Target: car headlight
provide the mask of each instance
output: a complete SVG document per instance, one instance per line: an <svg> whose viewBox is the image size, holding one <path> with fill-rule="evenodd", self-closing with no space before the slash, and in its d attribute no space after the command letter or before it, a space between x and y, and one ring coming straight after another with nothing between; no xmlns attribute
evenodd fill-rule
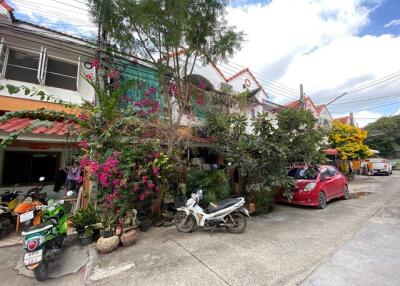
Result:
<svg viewBox="0 0 400 286"><path fill-rule="evenodd" d="M310 183L309 183L305 186L304 191L304 192L308 192L313 190L316 186L316 183L314 182Z"/></svg>

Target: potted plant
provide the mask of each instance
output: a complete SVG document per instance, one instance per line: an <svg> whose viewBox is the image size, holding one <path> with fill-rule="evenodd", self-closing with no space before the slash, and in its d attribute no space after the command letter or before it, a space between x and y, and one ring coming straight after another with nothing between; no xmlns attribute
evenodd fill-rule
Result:
<svg viewBox="0 0 400 286"><path fill-rule="evenodd" d="M115 218L112 213L108 212L104 212L106 213L100 213L100 217L101 228L100 233L101 237L106 238L108 238L112 236L113 234L113 229L115 222Z"/></svg>
<svg viewBox="0 0 400 286"><path fill-rule="evenodd" d="M78 236L83 234L85 231L86 223L86 219L84 213L80 212L82 211L77 211L75 214L70 216L70 219L72 223L73 228L74 227L78 234Z"/></svg>
<svg viewBox="0 0 400 286"><path fill-rule="evenodd" d="M91 244L93 241L93 231L91 227L87 227L81 235L78 235L78 239L79 239L81 245L84 246Z"/></svg>

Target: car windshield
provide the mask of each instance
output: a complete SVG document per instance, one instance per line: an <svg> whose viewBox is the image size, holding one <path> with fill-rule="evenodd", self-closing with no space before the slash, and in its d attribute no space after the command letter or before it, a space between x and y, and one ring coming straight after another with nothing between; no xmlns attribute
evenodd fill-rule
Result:
<svg viewBox="0 0 400 286"><path fill-rule="evenodd" d="M294 168L289 171L288 176L292 177L295 179L316 179L318 175L318 173L315 169L311 168Z"/></svg>

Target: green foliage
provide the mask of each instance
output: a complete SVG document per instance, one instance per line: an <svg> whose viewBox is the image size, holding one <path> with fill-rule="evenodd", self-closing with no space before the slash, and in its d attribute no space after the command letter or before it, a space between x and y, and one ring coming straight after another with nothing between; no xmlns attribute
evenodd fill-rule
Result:
<svg viewBox="0 0 400 286"><path fill-rule="evenodd" d="M307 110L285 109L278 114L278 125L281 132L283 141L287 142L287 147L290 152L288 155L288 159L293 162L319 163L325 157L322 153L321 150L327 146L327 138L324 139L324 130L316 128L316 121L311 112Z"/></svg>
<svg viewBox="0 0 400 286"><path fill-rule="evenodd" d="M367 125L364 129L368 131L368 136L365 142L372 149L379 150L382 156L391 158L395 158L400 156L400 115L394 116L381 118L374 122Z"/></svg>
<svg viewBox="0 0 400 286"><path fill-rule="evenodd" d="M115 225L116 219L112 212L108 211L104 211L99 214L99 222L101 223L102 229L107 230L112 230Z"/></svg>
<svg viewBox="0 0 400 286"><path fill-rule="evenodd" d="M187 187L190 194L200 187L204 190L202 204L208 205L208 203L227 198L229 194L229 185L228 180L223 170L218 170L208 171L202 170L198 168L191 168L189 172Z"/></svg>
<svg viewBox="0 0 400 286"><path fill-rule="evenodd" d="M75 214L71 215L70 214L70 219L72 222L74 228L77 229L92 228L92 226L99 222L99 212L91 205L90 205L85 209L77 210Z"/></svg>
<svg viewBox="0 0 400 286"><path fill-rule="evenodd" d="M270 211L273 203L276 192L270 190L264 189L259 189L261 190L254 191L253 196L254 194L254 200L256 203L256 212L259 214L266 213Z"/></svg>

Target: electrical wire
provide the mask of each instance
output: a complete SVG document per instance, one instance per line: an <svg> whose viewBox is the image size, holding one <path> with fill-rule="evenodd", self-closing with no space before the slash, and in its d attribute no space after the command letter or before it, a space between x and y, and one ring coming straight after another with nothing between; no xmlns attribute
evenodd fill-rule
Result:
<svg viewBox="0 0 400 286"><path fill-rule="evenodd" d="M400 95L400 93L394 93L394 94L383 96L376 96L372 98L366 98L352 101L348 101L336 103L331 104L333 105L340 105L344 104L355 103L367 101L372 101L377 99L392 98L394 96Z"/></svg>

